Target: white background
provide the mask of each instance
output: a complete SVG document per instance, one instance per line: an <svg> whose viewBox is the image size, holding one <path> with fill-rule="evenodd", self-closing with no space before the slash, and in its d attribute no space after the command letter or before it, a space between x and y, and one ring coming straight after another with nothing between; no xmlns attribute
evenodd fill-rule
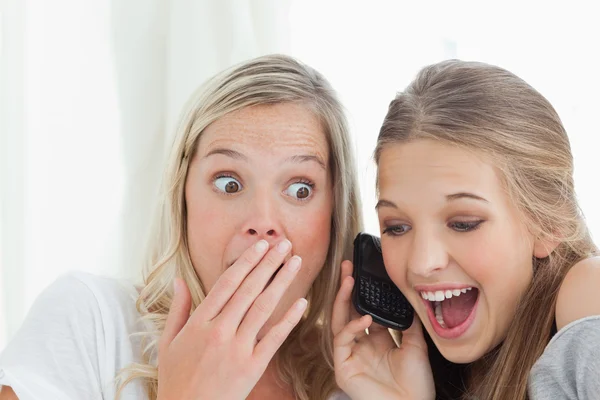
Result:
<svg viewBox="0 0 600 400"><path fill-rule="evenodd" d="M357 151L366 229L377 233L372 152L389 101L406 86L422 66L448 58L483 61L505 67L528 81L555 105L569 133L576 164L576 184L582 208L596 237L600 236L600 194L597 182L599 132L597 116L600 111L600 77L598 73L600 25L592 2L563 2L562 6L544 1L429 1L223 0L205 1L183 0L2 0L0 14L0 350L15 332L35 297L60 274L73 269L138 280L140 257L164 156L178 115L189 95L206 78L231 64L262 54L280 52L292 55L320 70L337 89L349 115Z"/></svg>

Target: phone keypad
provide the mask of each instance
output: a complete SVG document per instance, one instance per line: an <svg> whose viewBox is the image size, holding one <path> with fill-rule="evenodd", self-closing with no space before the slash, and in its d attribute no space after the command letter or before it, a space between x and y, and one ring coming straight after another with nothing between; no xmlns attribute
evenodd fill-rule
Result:
<svg viewBox="0 0 600 400"><path fill-rule="evenodd" d="M367 305L379 310L383 311L396 317L406 318L410 307L406 299L401 294L397 293L397 288L393 288L387 283L378 281L361 275L359 288L361 297L364 298Z"/></svg>

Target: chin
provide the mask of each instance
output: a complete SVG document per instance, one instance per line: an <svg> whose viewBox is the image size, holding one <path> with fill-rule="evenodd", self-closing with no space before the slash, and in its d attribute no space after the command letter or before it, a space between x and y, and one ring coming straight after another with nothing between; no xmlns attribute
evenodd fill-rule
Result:
<svg viewBox="0 0 600 400"><path fill-rule="evenodd" d="M436 346L444 358L449 361L456 364L468 364L478 360L484 356L487 353L487 349L482 349L475 343L467 343L459 345L457 344L439 345L438 343L434 342Z"/></svg>

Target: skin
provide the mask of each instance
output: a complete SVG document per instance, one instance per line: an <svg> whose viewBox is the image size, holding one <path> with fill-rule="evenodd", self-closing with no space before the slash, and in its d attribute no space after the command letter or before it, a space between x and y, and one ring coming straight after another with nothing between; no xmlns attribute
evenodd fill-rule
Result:
<svg viewBox="0 0 600 400"><path fill-rule="evenodd" d="M258 339L277 321L296 299L305 296L322 268L328 252L333 204L333 195L329 169L329 147L321 125L312 112L300 104L283 103L274 105L245 108L224 116L206 128L190 166L185 191L187 209L188 241L192 262L206 290L210 291L219 277L249 247L262 238L272 246L287 238L294 246L290 253L302 257L302 269L299 273L260 334ZM239 192L228 194L221 190L228 184L237 185ZM298 199L305 194L311 192L306 198Z"/></svg>
<svg viewBox="0 0 600 400"><path fill-rule="evenodd" d="M178 278L175 283L175 293L158 349L159 371L158 399L209 398L232 399L295 399L292 389L278 380L271 361L285 339L300 320L306 308L305 296L324 265L330 242L333 196L329 160L329 147L324 130L312 112L301 104L284 103L245 108L224 116L206 128L190 165L185 187L188 235L187 240L193 265L208 295L191 314L191 295L185 283ZM2 400L17 398L11 388L5 387L0 394Z"/></svg>
<svg viewBox="0 0 600 400"><path fill-rule="evenodd" d="M192 263L208 295L188 320L191 298L184 284L171 310L159 349L159 399L183 398L295 399L292 388L278 380L272 359L279 347L300 319L307 304L297 300L306 296L314 280L324 266L330 242L333 196L329 166L329 146L320 123L311 111L301 104L283 103L274 105L248 107L226 115L206 128L190 166L185 188L187 212L188 242Z"/></svg>
<svg viewBox="0 0 600 400"><path fill-rule="evenodd" d="M503 340L520 298L532 279L532 257L546 257L557 245L539 240L526 227L524 218L507 195L499 174L490 160L480 154L429 140L416 140L408 143L387 145L382 151L378 169L379 199L377 207L381 231L382 247L386 268L391 278L414 306L417 314L412 326L402 333L402 344L397 348L387 332L372 322L370 316L359 317L351 312L350 298L353 284L351 262L345 261L342 267L342 285L334 306L334 358L337 383L353 398L412 399L434 399L435 391L422 329L426 329L443 355L455 363L469 363L480 358ZM433 329L420 290L449 285L469 286L478 289L479 295L473 322L463 334L454 339L442 338ZM565 291L576 286L572 282L576 281L586 288L585 278L600 284L600 269L589 267L579 276L580 265L575 265L561 287L557 307L557 321L560 328L567 317L561 317L561 310L565 307L564 314L573 317L576 308L567 304ZM600 313L600 303L590 295L585 299L592 304L584 313ZM577 302L583 300L580 295L570 293ZM367 327L370 335L364 335Z"/></svg>
<svg viewBox="0 0 600 400"><path fill-rule="evenodd" d="M460 148L426 140L419 140L405 144L389 146L381 154L379 173L380 200L377 207L382 235L382 247L386 268L392 279L413 305L424 326L445 358L454 362L467 363L478 359L501 342L505 337L519 300L532 278L532 256L537 251L534 237L527 229L519 212L509 199L499 175L493 165L484 158ZM449 287L453 285L470 286L479 289L479 298L474 322L464 334L455 339L446 339L437 335L427 314L426 302L421 298L420 290L438 286Z"/></svg>

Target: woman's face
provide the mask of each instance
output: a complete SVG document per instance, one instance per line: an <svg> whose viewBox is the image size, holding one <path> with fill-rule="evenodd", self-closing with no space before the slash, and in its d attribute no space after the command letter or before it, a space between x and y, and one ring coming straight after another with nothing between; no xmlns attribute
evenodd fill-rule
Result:
<svg viewBox="0 0 600 400"><path fill-rule="evenodd" d="M522 216L510 200L496 170L485 158L457 147L428 140L417 140L409 143L388 145L381 153L378 172L380 198L377 207L382 236L382 247L386 268L392 279L409 300L437 347L446 359L459 363L467 363L478 359L504 340L520 298L532 280L532 259L537 245L526 227Z"/></svg>
<svg viewBox="0 0 600 400"><path fill-rule="evenodd" d="M299 255L302 259L302 268L260 334L266 333L268 328L278 321L297 299L306 295L314 280L324 265L329 247L333 205L333 196L329 165L329 147L323 128L314 114L301 104L281 103L273 105L252 106L227 114L207 127L199 140L197 151L190 165L185 188L185 197L187 209L187 233L191 260L206 290L210 291L220 275L238 259L243 252L260 239L265 239L272 246L286 238L292 243L291 255Z"/></svg>

